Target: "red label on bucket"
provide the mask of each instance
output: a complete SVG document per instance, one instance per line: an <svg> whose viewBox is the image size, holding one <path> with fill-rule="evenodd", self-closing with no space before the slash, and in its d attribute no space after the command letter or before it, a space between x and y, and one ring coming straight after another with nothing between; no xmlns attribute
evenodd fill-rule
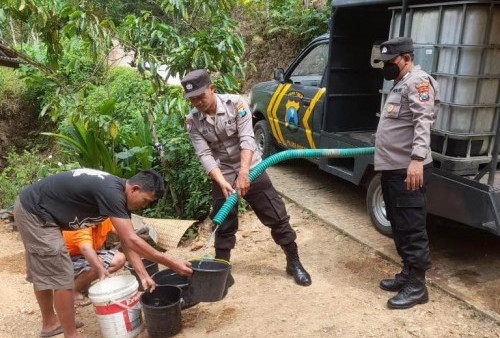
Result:
<svg viewBox="0 0 500 338"><path fill-rule="evenodd" d="M128 298L118 303L124 305L122 306L117 304L101 305L95 305L95 311L97 315L105 315L112 314L123 311L125 307L125 309L129 307L134 307L139 301L138 293L136 292L135 294Z"/></svg>
<svg viewBox="0 0 500 338"><path fill-rule="evenodd" d="M137 330L142 323L140 307L138 305L139 299L137 290L134 294L119 302L115 303L93 305L98 318L99 323L101 327L101 331L104 337L113 337L126 335L128 337L132 337L136 335L132 331Z"/></svg>

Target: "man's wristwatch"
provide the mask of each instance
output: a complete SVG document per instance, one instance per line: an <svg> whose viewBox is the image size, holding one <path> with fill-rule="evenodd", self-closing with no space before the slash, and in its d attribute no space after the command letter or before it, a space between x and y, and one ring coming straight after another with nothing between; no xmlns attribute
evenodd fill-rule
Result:
<svg viewBox="0 0 500 338"><path fill-rule="evenodd" d="M425 158L415 155L411 155L411 160L422 161L426 160L425 159Z"/></svg>

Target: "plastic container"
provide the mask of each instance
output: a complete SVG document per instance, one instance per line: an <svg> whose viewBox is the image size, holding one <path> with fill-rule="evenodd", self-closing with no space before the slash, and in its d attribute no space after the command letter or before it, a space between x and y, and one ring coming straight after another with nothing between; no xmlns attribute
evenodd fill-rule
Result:
<svg viewBox="0 0 500 338"><path fill-rule="evenodd" d="M188 296L188 290L189 286L188 282L188 278L184 276L180 276L174 271L170 269L165 269L158 272L151 276L155 282L157 286L171 285L179 287L181 289L182 293L181 309L186 309L199 303L192 300Z"/></svg>
<svg viewBox="0 0 500 338"><path fill-rule="evenodd" d="M147 259L143 258L142 259L143 265L145 266L147 273L151 276L157 272L159 271L159 269L158 264ZM128 262L125 264L125 268L131 272L136 278L139 285L139 291L145 291L142 287L141 281L135 272L135 270L132 265Z"/></svg>
<svg viewBox="0 0 500 338"><path fill-rule="evenodd" d="M98 318L101 332L104 338L131 338L136 336L143 330L143 326L141 314L141 307L139 302L138 289L138 282L133 276L121 275L106 279L95 284L89 289L89 297L93 304L95 312Z"/></svg>
<svg viewBox="0 0 500 338"><path fill-rule="evenodd" d="M230 263L226 261L209 258L204 258L203 261L197 260L191 261L193 272L192 276L188 277L189 286L188 288L187 297L191 300L197 302L213 302L221 300L223 298L228 274L229 274L231 267Z"/></svg>
<svg viewBox="0 0 500 338"><path fill-rule="evenodd" d="M181 289L175 286L169 285L158 285L152 293L146 292L141 295L140 302L143 308L146 326L149 336L153 338L168 337L175 335L181 330Z"/></svg>

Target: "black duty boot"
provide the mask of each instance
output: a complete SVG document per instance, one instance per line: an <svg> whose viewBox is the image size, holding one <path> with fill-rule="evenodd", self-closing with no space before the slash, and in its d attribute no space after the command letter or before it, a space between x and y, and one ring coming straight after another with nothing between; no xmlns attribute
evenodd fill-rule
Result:
<svg viewBox="0 0 500 338"><path fill-rule="evenodd" d="M221 259L229 262L230 261L231 251L230 249L217 249L216 247L215 252L215 258L217 259Z"/></svg>
<svg viewBox="0 0 500 338"><path fill-rule="evenodd" d="M380 281L379 285L381 289L388 291L398 292L399 291L405 286L409 278L409 266L406 264L404 264L401 272L397 274L396 274L394 279L385 279Z"/></svg>
<svg viewBox="0 0 500 338"><path fill-rule="evenodd" d="M219 249L215 248L216 254L215 258L224 260L228 262L230 261L230 249ZM231 273L231 271L229 271L226 282L223 298L227 295L228 291L228 288L234 285L235 281Z"/></svg>
<svg viewBox="0 0 500 338"><path fill-rule="evenodd" d="M231 271L229 271L226 281L225 287L222 298L225 298L228 293L228 289L233 285L234 285L235 281L231 273Z"/></svg>
<svg viewBox="0 0 500 338"><path fill-rule="evenodd" d="M226 282L226 289L232 286L233 284L234 286L235 281L231 273L231 271L229 271Z"/></svg>
<svg viewBox="0 0 500 338"><path fill-rule="evenodd" d="M296 283L302 286L308 286L312 283L310 275L308 273L302 265L299 259L298 250L296 243L292 241L292 243L285 245L281 246L284 251L286 255L287 262L286 271L288 274L293 276Z"/></svg>
<svg viewBox="0 0 500 338"><path fill-rule="evenodd" d="M413 307L414 305L426 303L428 302L428 292L425 283L425 270L411 268L409 278L407 284L401 289L397 295L388 300L388 307L392 309L405 309Z"/></svg>

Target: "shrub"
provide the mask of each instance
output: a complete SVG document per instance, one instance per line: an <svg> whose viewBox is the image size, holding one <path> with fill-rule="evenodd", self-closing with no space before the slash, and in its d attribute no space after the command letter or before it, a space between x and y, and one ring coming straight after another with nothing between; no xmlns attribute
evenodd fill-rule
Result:
<svg viewBox="0 0 500 338"><path fill-rule="evenodd" d="M50 121L46 121L38 118L38 113L40 109L40 97L41 93L38 88L34 88L18 77L17 71L13 69L0 67L0 156L4 156L8 148L12 146L19 150L24 148L28 148L39 143L44 146L40 149L45 149L52 144L40 141L39 133L44 130L53 130L54 126Z"/></svg>
<svg viewBox="0 0 500 338"><path fill-rule="evenodd" d="M158 138L163 148L165 159L165 163L157 162L162 168L166 183L170 191L158 204L155 209L145 212L151 217L158 217L158 215L170 215L167 217L179 217L185 219L194 219L201 220L208 216L210 209L210 179L204 171L195 154L187 133L185 129L185 117L190 109L189 102L182 97L183 90L179 87L168 86L163 97L157 98L154 107L155 125Z"/></svg>
<svg viewBox="0 0 500 338"><path fill-rule="evenodd" d="M247 67L247 81L244 85L245 92L249 90L254 83L271 80L274 67L286 68L297 54L315 37L328 32L328 20L330 16L331 0L310 0L308 8L304 8L304 1L296 0L245 0L246 6L232 13L238 17L239 25L247 46L244 61L254 65L257 70ZM268 13L266 13L266 1L268 5Z"/></svg>
<svg viewBox="0 0 500 338"><path fill-rule="evenodd" d="M14 150L10 150L6 156L7 164L0 176L0 203L4 209L14 204L16 197L24 186L29 185L46 176L62 171L78 168L80 166L73 162L63 164L60 156L44 155L40 153L38 147L29 151L27 150L17 154Z"/></svg>

